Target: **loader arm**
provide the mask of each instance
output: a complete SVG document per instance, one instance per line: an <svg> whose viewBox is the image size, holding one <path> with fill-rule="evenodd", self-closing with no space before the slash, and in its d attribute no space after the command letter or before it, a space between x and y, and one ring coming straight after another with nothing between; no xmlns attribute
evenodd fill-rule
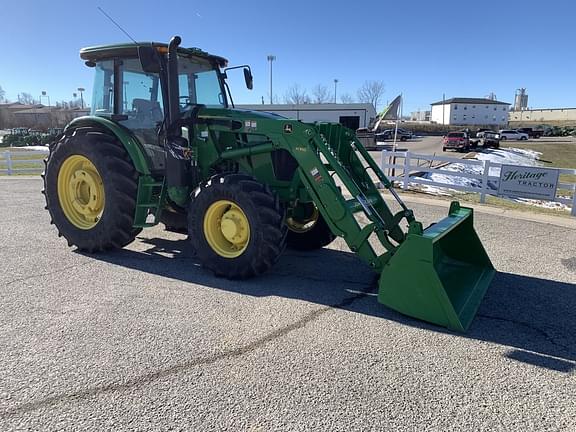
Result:
<svg viewBox="0 0 576 432"><path fill-rule="evenodd" d="M448 217L425 229L399 197L392 184L355 136L354 132L338 124L323 123L309 124L289 120L283 121L261 121L263 129L268 131L269 142L255 146L226 151L220 155L226 159L252 154L265 153L281 148L289 151L298 164L297 175L333 233L345 240L350 249L380 274L378 301L404 314L460 331L467 330L495 273L494 269L473 227L472 209L461 207L456 201L452 204ZM401 210L394 214L386 203L374 183L371 172L400 205ZM363 213L365 218L357 218L357 213ZM402 222L407 225L406 231L401 228Z"/></svg>

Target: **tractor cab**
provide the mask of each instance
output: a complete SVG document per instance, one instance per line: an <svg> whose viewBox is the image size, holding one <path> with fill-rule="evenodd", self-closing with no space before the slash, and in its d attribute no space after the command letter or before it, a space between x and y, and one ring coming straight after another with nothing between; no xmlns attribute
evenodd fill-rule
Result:
<svg viewBox="0 0 576 432"><path fill-rule="evenodd" d="M168 48L166 44L148 43L140 43L84 48L81 52L81 58L85 60L87 65L95 69L91 111L91 115L110 119L125 128L129 129L143 146L151 160L154 170L159 171L164 169L166 154L163 142L170 105L167 58ZM219 69L228 63L224 58L214 56L195 48L189 49L177 48L177 70L175 74L177 78L176 106L180 114L197 106L216 108L228 108L228 99L226 93L225 74Z"/></svg>

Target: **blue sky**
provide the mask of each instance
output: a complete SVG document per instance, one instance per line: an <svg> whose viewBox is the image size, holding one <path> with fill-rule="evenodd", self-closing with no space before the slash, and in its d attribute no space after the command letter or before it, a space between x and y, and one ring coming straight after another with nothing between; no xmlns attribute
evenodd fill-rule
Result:
<svg viewBox="0 0 576 432"><path fill-rule="evenodd" d="M338 95L348 93L354 96L364 80L382 80L385 85L384 103L402 92L405 97L404 112L429 108L429 104L445 97L482 97L493 91L501 101L513 102L515 88L527 87L530 107L576 107L576 58L574 54L576 6L571 0L541 2L490 0L480 2L456 1L298 1L143 1L136 2L101 0L94 2L72 1L19 0L2 2L0 26L0 84L10 100L16 100L18 92L27 92L37 97L43 89L55 100L69 100L77 87L91 88L92 70L84 66L78 55L80 47L124 41L126 37L95 8L100 5L137 40L167 41L174 34L182 35L184 46L196 46L228 58L231 65L249 63L255 76L254 91L244 89L240 71L232 72L231 85L236 103L260 103L262 95L268 100L269 76L266 55L274 53L274 93L282 97L290 86L296 83L310 91L317 84L324 84L333 92L333 79L338 78ZM167 20L168 4L174 9L173 19Z"/></svg>

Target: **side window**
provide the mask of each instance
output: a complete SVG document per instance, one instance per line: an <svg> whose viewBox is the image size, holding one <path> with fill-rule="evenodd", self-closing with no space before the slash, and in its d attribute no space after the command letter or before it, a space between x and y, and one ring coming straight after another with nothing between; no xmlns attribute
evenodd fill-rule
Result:
<svg viewBox="0 0 576 432"><path fill-rule="evenodd" d="M185 74L179 74L179 91L180 97L179 102L182 109L189 105L196 103L195 99L196 99L193 93L194 87L189 85L189 75Z"/></svg>
<svg viewBox="0 0 576 432"><path fill-rule="evenodd" d="M218 107L224 105L224 99L221 90L219 81L216 74L213 70L204 72L197 73L195 78L196 84L197 102L209 106Z"/></svg>
<svg viewBox="0 0 576 432"><path fill-rule="evenodd" d="M157 74L147 73L142 71L140 63L138 59L128 59L123 61L121 66L122 78L122 95L121 99L122 103L120 112L129 118L122 122L127 127L131 129L155 129L158 123L163 120L163 115L162 94L159 83L159 78Z"/></svg>
<svg viewBox="0 0 576 432"><path fill-rule="evenodd" d="M95 74L92 99L91 115L111 115L113 112L113 92L114 74L113 61L111 60L98 62L95 68Z"/></svg>

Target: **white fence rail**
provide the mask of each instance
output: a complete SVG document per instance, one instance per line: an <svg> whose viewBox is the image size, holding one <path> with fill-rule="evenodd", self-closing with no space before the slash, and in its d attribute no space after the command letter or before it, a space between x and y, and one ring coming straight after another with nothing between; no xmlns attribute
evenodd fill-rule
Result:
<svg viewBox="0 0 576 432"><path fill-rule="evenodd" d="M389 180L400 182L403 189L408 189L411 184L418 184L476 193L480 193L480 202L484 204L486 195L498 196L499 176L490 175L491 168L499 168L503 165L489 160L478 160L451 158L445 156L427 155L408 152L383 150L381 154L381 168L385 173L389 168L394 174L388 176ZM432 173L475 180L476 183L474 187L452 183L448 184L413 176L418 173ZM558 182L558 189L572 191L573 198L557 196L553 201L572 206L571 215L576 216L576 183ZM467 173L442 169L443 164L433 168L421 165L419 161L427 161L431 164L438 161L446 163L456 163L478 168L478 173ZM576 175L576 169L568 169L558 168L560 174L567 174Z"/></svg>
<svg viewBox="0 0 576 432"><path fill-rule="evenodd" d="M4 151L0 151L0 174L14 175L17 174L38 174L42 173L44 167L43 160L45 158L38 158L38 155L47 156L47 152L39 150L6 150Z"/></svg>

